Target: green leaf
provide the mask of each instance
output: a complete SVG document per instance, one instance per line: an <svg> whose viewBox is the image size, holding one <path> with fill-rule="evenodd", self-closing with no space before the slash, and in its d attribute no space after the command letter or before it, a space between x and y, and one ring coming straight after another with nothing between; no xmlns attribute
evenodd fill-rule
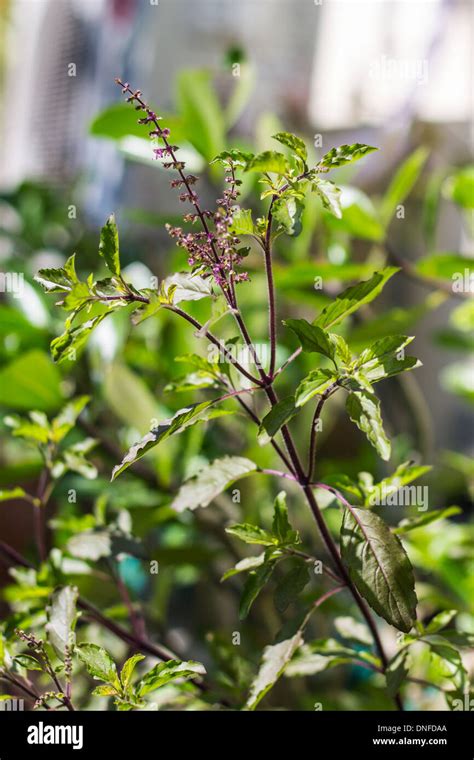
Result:
<svg viewBox="0 0 474 760"><path fill-rule="evenodd" d="M182 485L171 505L172 508L179 512L189 509L195 509L200 506L205 508L217 496L237 480L246 476L255 471L257 466L251 460L241 457L233 457L227 456L221 459L217 459L209 465L205 467L195 476Z"/></svg>
<svg viewBox="0 0 474 760"><path fill-rule="evenodd" d="M365 506L370 506L381 503L390 494L396 493L399 489L427 473L433 468L429 466L414 465L411 461L400 464L393 474L385 478L378 483L368 488L364 489L364 502Z"/></svg>
<svg viewBox="0 0 474 760"><path fill-rule="evenodd" d="M293 655L303 642L301 631L298 630L295 635L274 645L268 646L264 649L262 660L257 676L252 683L249 696L245 705L248 710L254 710L262 699L269 691L284 672Z"/></svg>
<svg viewBox="0 0 474 760"><path fill-rule="evenodd" d="M68 329L60 336L54 339L51 343L51 352L53 359L56 363L60 364L66 361L75 361L78 353L86 343L91 333L102 321L108 314L101 314L74 327Z"/></svg>
<svg viewBox="0 0 474 760"><path fill-rule="evenodd" d="M67 543L68 552L73 556L81 559L95 561L103 557L114 556L124 553L139 557L143 557L144 553L142 544L131 536L112 530L106 529L88 530L77 533L70 538Z"/></svg>
<svg viewBox="0 0 474 760"><path fill-rule="evenodd" d="M349 616L341 616L334 619L334 626L341 637L350 641L354 641L365 646L371 646L373 640L370 632L368 628L365 624L360 622Z"/></svg>
<svg viewBox="0 0 474 760"><path fill-rule="evenodd" d="M402 204L405 199L411 191L416 183L426 162L429 152L425 147L419 147L404 161L394 175L386 192L382 200L380 212L383 226L387 228L393 216L398 205Z"/></svg>
<svg viewBox="0 0 474 760"><path fill-rule="evenodd" d="M161 285L161 292L163 295L164 302L176 305L183 301L195 301L212 295L212 286L210 280L204 278L198 275L186 272L176 273L166 278Z"/></svg>
<svg viewBox="0 0 474 760"><path fill-rule="evenodd" d="M94 679L103 681L114 686L120 686L115 663L109 654L104 648L92 643L81 643L75 649L75 651L81 661L85 666L88 672Z"/></svg>
<svg viewBox="0 0 474 760"><path fill-rule="evenodd" d="M218 399L203 402L178 410L173 417L160 423L157 427L153 429L139 441L132 446L127 453L120 464L116 466L113 470L111 479L113 480L126 469L151 449L174 434L180 433L188 427L201 422L225 415L232 414L230 411L211 408L218 402Z"/></svg>
<svg viewBox="0 0 474 760"><path fill-rule="evenodd" d="M279 544L299 543L299 539L297 531L293 530L288 518L288 511L286 503L286 493L282 491L278 493L275 499L274 506L274 512L272 526L272 531Z"/></svg>
<svg viewBox="0 0 474 760"><path fill-rule="evenodd" d="M455 276L464 277L465 270L472 270L473 262L472 258L465 257L459 254L451 252L437 252L424 257L416 262L415 266L418 273L424 276L429 277L450 280L454 280Z"/></svg>
<svg viewBox="0 0 474 760"><path fill-rule="evenodd" d="M307 161L307 149L305 143L302 139L291 133L285 132L279 132L271 137L287 147L305 162Z"/></svg>
<svg viewBox="0 0 474 760"><path fill-rule="evenodd" d="M319 195L323 204L324 208L328 210L332 215L338 219L342 218L341 196L342 190L331 181L318 178L312 185L312 189Z"/></svg>
<svg viewBox="0 0 474 760"><path fill-rule="evenodd" d="M344 664L355 664L360 660L364 660L371 664L379 665L376 659L362 651L356 651L344 646L339 642L333 639L319 639L309 645L303 645L299 650L285 671L286 677L294 677L314 675L336 666Z"/></svg>
<svg viewBox="0 0 474 760"><path fill-rule="evenodd" d="M46 608L48 620L45 627L48 639L60 660L64 660L68 652L71 652L75 644L75 638L74 629L77 617L76 605L78 596L78 591L77 587L65 586L62 588L55 590L51 598L51 604Z"/></svg>
<svg viewBox="0 0 474 760"><path fill-rule="evenodd" d="M136 686L137 693L141 697L165 685L170 682L178 679L187 680L197 677L206 673L204 666L200 662L190 661L169 660L169 661L159 663L144 676Z"/></svg>
<svg viewBox="0 0 474 760"><path fill-rule="evenodd" d="M21 654L14 657L13 659L13 663L27 670L32 671L43 671L43 668L40 662L33 656L24 654Z"/></svg>
<svg viewBox="0 0 474 760"><path fill-rule="evenodd" d="M285 194L274 201L272 208L272 213L273 217L277 223L279 228L289 235L295 237L300 234L302 228L301 219L302 213L304 209L304 205L302 201L290 194Z"/></svg>
<svg viewBox="0 0 474 760"><path fill-rule="evenodd" d="M215 156L212 161L210 161L211 164L218 163L223 166L233 165L233 166L245 169L250 160L253 158L254 154L236 149L223 150L219 155Z"/></svg>
<svg viewBox="0 0 474 760"><path fill-rule="evenodd" d="M442 636L434 637L440 641L430 641L430 654L433 661L440 676L447 679L458 688L465 685L467 675L460 652L450 643L444 641Z"/></svg>
<svg viewBox="0 0 474 760"><path fill-rule="evenodd" d="M351 419L361 431L365 433L369 441L374 447L382 458L386 461L390 458L391 448L390 443L384 431L380 410L380 402L375 395L365 390L351 392L348 396L346 402L346 409Z"/></svg>
<svg viewBox="0 0 474 760"><path fill-rule="evenodd" d="M359 592L377 613L393 626L402 631L408 633L416 621L416 607L417 603L412 566L400 541L379 516L368 510L354 508L345 510L341 528L341 556Z"/></svg>
<svg viewBox="0 0 474 760"><path fill-rule="evenodd" d="M102 227L100 235L99 254L104 260L107 267L114 277L119 277L121 271L119 253L119 241L117 228L114 214L111 214L108 218L105 225Z"/></svg>
<svg viewBox="0 0 474 760"><path fill-rule="evenodd" d="M188 140L204 158L208 161L225 149L225 121L223 112L216 95L209 72L204 70L188 70L180 71L177 80L177 98L178 108L183 121L183 126Z"/></svg>
<svg viewBox="0 0 474 760"><path fill-rule="evenodd" d="M74 426L81 413L90 400L90 396L80 396L67 403L56 417L52 421L51 429L52 439L58 444Z"/></svg>
<svg viewBox="0 0 474 760"><path fill-rule="evenodd" d="M456 610L444 610L433 617L425 628L424 633L429 635L437 633L448 625L459 612Z"/></svg>
<svg viewBox="0 0 474 760"><path fill-rule="evenodd" d="M0 370L0 398L7 404L10 409L21 410L35 409L47 412L56 410L62 402L63 398L61 387L61 377L58 370L52 363L47 354L37 349L33 349L22 355Z"/></svg>
<svg viewBox="0 0 474 760"><path fill-rule="evenodd" d="M274 561L267 561L257 569L250 572L244 587L240 601L239 612L240 620L244 620L247 616L254 602L272 574L274 567Z"/></svg>
<svg viewBox="0 0 474 760"><path fill-rule="evenodd" d="M363 192L359 189L351 186L342 186L340 200L342 215L341 219L328 218L327 223L336 233L366 240L378 242L383 240L384 236L384 230L380 222L375 208L371 199Z"/></svg>
<svg viewBox="0 0 474 760"><path fill-rule="evenodd" d="M103 684L94 688L91 695L104 697L113 696L117 696L119 693L117 689L113 686L107 684Z"/></svg>
<svg viewBox="0 0 474 760"><path fill-rule="evenodd" d="M141 654L135 654L126 660L121 670L120 677L121 682L125 691L129 687L133 673L137 664L141 661L145 659L145 656Z"/></svg>
<svg viewBox="0 0 474 760"><path fill-rule="evenodd" d="M387 685L387 692L392 698L396 696L409 672L410 662L410 654L408 648L404 648L397 653L388 664L385 674Z"/></svg>
<svg viewBox="0 0 474 760"><path fill-rule="evenodd" d="M364 144L357 143L350 145L346 145L346 144L333 148L323 156L318 166L324 167L329 169L351 163L378 149L374 147Z"/></svg>
<svg viewBox="0 0 474 760"><path fill-rule="evenodd" d="M222 575L221 582L226 580L231 577L237 574L251 570L261 566L264 562L266 557L265 552L262 552L261 554L254 556L247 557L239 561L234 567L229 569Z"/></svg>
<svg viewBox="0 0 474 760"><path fill-rule="evenodd" d="M393 528L393 532L400 535L425 526L436 521L446 519L454 515L462 513L462 510L456 506L452 506L444 509L428 511L421 515L411 518L406 518L401 521L397 527Z"/></svg>
<svg viewBox="0 0 474 760"><path fill-rule="evenodd" d="M89 127L89 131L93 136L103 138L120 141L131 136L138 138L143 138L145 133L145 126L138 124L137 114L130 104L124 103L114 103L96 115ZM165 114L160 110L164 125L172 130L172 140L179 143L187 138L183 129L182 120L176 117ZM145 145L148 141L144 139Z"/></svg>
<svg viewBox="0 0 474 760"><path fill-rule="evenodd" d="M339 323L348 316L357 310L363 305L371 302L382 290L386 283L399 269L395 267L388 267L379 272L375 272L370 279L357 284L348 288L326 307L323 310L313 324L322 328L327 329Z"/></svg>
<svg viewBox="0 0 474 760"><path fill-rule="evenodd" d="M337 375L329 369L318 369L309 373L301 382L296 390L295 399L296 407L300 407L307 403L312 398L316 395L321 395L337 381Z"/></svg>
<svg viewBox="0 0 474 760"><path fill-rule="evenodd" d="M228 533L235 536L246 543L251 544L270 546L276 545L277 541L274 536L273 536L266 531L256 526L246 523L241 524L235 524L225 529L227 534Z"/></svg>
<svg viewBox="0 0 474 760"><path fill-rule="evenodd" d="M312 352L322 354L333 361L335 354L335 346L327 332L318 325L310 323L304 319L288 319L283 323L287 326L296 334L305 352Z"/></svg>
<svg viewBox="0 0 474 760"><path fill-rule="evenodd" d="M397 335L393 335L379 339L361 353L355 365L355 373L361 371L366 379L371 383L393 376L401 372L417 368L421 366L421 362L414 357L410 356L405 356L404 348L413 341L413 337Z"/></svg>
<svg viewBox="0 0 474 760"><path fill-rule="evenodd" d="M240 209L232 215L232 223L228 231L237 236L246 234L250 235L254 234L254 226L252 218L252 211L249 209Z"/></svg>
<svg viewBox="0 0 474 760"><path fill-rule="evenodd" d="M58 268L40 269L34 278L48 293L67 293L79 282L77 276L75 269L75 253L68 258L63 268Z"/></svg>
<svg viewBox="0 0 474 760"><path fill-rule="evenodd" d="M275 436L282 426L286 424L297 412L293 396L290 396L278 402L263 419L259 428L257 439L260 445L265 445Z"/></svg>
<svg viewBox="0 0 474 760"><path fill-rule="evenodd" d="M25 497L26 493L23 488L19 487L15 487L15 488L7 490L0 490L0 502L17 499L21 499Z"/></svg>
<svg viewBox="0 0 474 760"><path fill-rule="evenodd" d="M296 560L294 565L278 582L275 592L274 601L277 611L281 613L285 612L290 603L294 602L298 596L310 580L309 570L307 564L303 559Z"/></svg>
<svg viewBox="0 0 474 760"><path fill-rule="evenodd" d="M287 175L290 171L290 166L284 154L274 151L265 151L253 157L246 167L246 171L255 171L263 173L273 173L281 175Z"/></svg>
<svg viewBox="0 0 474 760"><path fill-rule="evenodd" d="M443 185L443 194L450 199L463 208L468 209L474 208L474 166L470 165L461 169L446 179Z"/></svg>

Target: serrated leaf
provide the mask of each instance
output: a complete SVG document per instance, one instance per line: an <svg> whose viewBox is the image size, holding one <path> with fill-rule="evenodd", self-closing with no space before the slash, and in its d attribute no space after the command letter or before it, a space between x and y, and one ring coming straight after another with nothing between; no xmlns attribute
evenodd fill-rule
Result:
<svg viewBox="0 0 474 760"><path fill-rule="evenodd" d="M106 684L102 684L93 689L92 695L105 697L112 696L117 696L118 692L117 689L110 685Z"/></svg>
<svg viewBox="0 0 474 760"><path fill-rule="evenodd" d="M100 680L115 686L120 686L117 675L117 672L115 663L109 654L104 648L92 643L81 643L75 649L75 651L81 661L85 666L89 674L95 679Z"/></svg>
<svg viewBox="0 0 474 760"><path fill-rule="evenodd" d="M120 677L121 682L124 689L126 690L131 683L131 679L136 666L139 662L145 659L145 656L141 654L135 654L126 660L121 670Z"/></svg>
<svg viewBox="0 0 474 760"><path fill-rule="evenodd" d="M376 504L381 504L387 497L387 495L396 493L402 487L431 471L432 467L428 466L416 465L409 461L407 461L398 466L394 473L381 481L364 489L364 502L365 506L372 506Z"/></svg>
<svg viewBox="0 0 474 760"><path fill-rule="evenodd" d="M235 536L246 543L251 544L255 544L269 546L275 545L277 541L271 534L257 526L247 523L242 523L233 525L225 529L227 533Z"/></svg>
<svg viewBox="0 0 474 760"><path fill-rule="evenodd" d="M46 632L49 642L60 659L64 660L68 651L71 651L75 643L75 635L74 630L77 617L76 605L78 596L78 589L69 585L55 591L52 596L50 605L46 609L48 620L45 627Z"/></svg>
<svg viewBox="0 0 474 760"><path fill-rule="evenodd" d="M444 610L433 617L425 628L424 633L429 635L437 633L448 625L459 612L456 610Z"/></svg>
<svg viewBox="0 0 474 760"><path fill-rule="evenodd" d="M204 278L199 275L195 275L185 272L180 272L167 277L162 283L162 289L166 302L176 305L184 301L195 301L212 295L212 286L210 280Z"/></svg>
<svg viewBox="0 0 474 760"><path fill-rule="evenodd" d="M84 346L93 330L100 324L107 314L102 314L67 330L63 334L52 340L50 348L53 359L56 363L60 364L67 360L74 361L77 359L77 352Z"/></svg>
<svg viewBox="0 0 474 760"><path fill-rule="evenodd" d="M163 686L172 681L179 679L188 680L207 673L204 667L200 662L188 661L171 660L159 663L144 676L136 686L137 693L141 697Z"/></svg>
<svg viewBox="0 0 474 760"><path fill-rule="evenodd" d="M75 269L75 254L68 258L63 268L52 268L40 269L34 278L48 293L53 293L58 292L67 293L78 281Z"/></svg>
<svg viewBox="0 0 474 760"><path fill-rule="evenodd" d="M250 693L245 706L250 710L254 710L263 698L282 675L297 649L301 646L303 640L301 631L298 630L296 634L290 638L273 645L267 646L264 650L261 664L257 676L253 682L250 689Z"/></svg>
<svg viewBox="0 0 474 760"><path fill-rule="evenodd" d="M265 585L271 576L274 568L274 562L268 561L257 569L250 572L244 587L240 601L239 612L239 616L240 620L244 620L247 616L254 602Z"/></svg>
<svg viewBox="0 0 474 760"><path fill-rule="evenodd" d="M401 521L397 527L393 528L393 532L400 535L427 525L436 521L446 519L454 515L462 513L462 510L456 506L452 506L444 509L428 511L421 515L411 518L406 518Z"/></svg>
<svg viewBox="0 0 474 760"><path fill-rule="evenodd" d="M260 554L255 556L247 557L241 560L232 568L231 568L224 573L221 578L221 582L224 581L233 576L240 573L255 569L263 564L266 558L265 551Z"/></svg>
<svg viewBox="0 0 474 760"><path fill-rule="evenodd" d="M274 151L265 151L254 156L247 165L246 171L257 171L263 173L275 173L281 175L287 175L290 171L290 166L284 154Z"/></svg>
<svg viewBox="0 0 474 760"><path fill-rule="evenodd" d="M366 379L371 383L390 377L404 371L417 368L421 366L421 362L414 357L404 355L404 348L413 341L413 337L398 335L393 335L379 339L361 353L355 365L355 373L361 371Z"/></svg>
<svg viewBox="0 0 474 760"><path fill-rule="evenodd" d="M274 601L276 609L281 613L285 612L290 603L296 600L298 596L310 580L309 570L306 562L303 559L295 560L295 564L278 582L275 592Z"/></svg>
<svg viewBox="0 0 474 760"><path fill-rule="evenodd" d="M305 143L302 139L291 133L287 132L280 132L271 136L271 137L287 147L305 162L307 161L307 149Z"/></svg>
<svg viewBox="0 0 474 760"><path fill-rule="evenodd" d="M224 410L214 409L212 407L218 400L203 402L179 410L173 417L161 423L130 448L120 464L116 466L113 470L111 479L113 480L126 469L156 445L174 434L180 433L188 427L200 422L206 421L223 415L232 414L232 412Z"/></svg>
<svg viewBox="0 0 474 760"><path fill-rule="evenodd" d="M200 506L205 507L218 495L236 481L247 476L256 470L257 465L248 459L241 457L231 457L227 456L213 462L204 468L195 476L182 485L177 495L170 506L178 512L188 509L195 509Z"/></svg>
<svg viewBox="0 0 474 760"><path fill-rule="evenodd" d="M380 402L375 395L365 390L351 392L348 396L346 402L346 408L351 420L355 423L360 430L365 433L369 441L374 447L382 458L386 461L390 458L391 448L390 443L385 433L380 412Z"/></svg>
<svg viewBox="0 0 474 760"><path fill-rule="evenodd" d="M357 589L375 611L389 623L407 634L416 622L416 608L417 602L413 569L406 553L400 541L380 517L369 510L354 508L345 510L341 528L341 556Z"/></svg>
<svg viewBox="0 0 474 760"><path fill-rule="evenodd" d="M238 236L246 234L246 235L250 235L254 234L254 226L252 218L252 211L249 209L239 209L238 211L232 214L232 223L229 228L229 232L234 235Z"/></svg>
<svg viewBox="0 0 474 760"><path fill-rule="evenodd" d="M321 395L337 381L337 375L327 369L319 369L311 372L303 379L296 390L295 399L295 403L296 407L300 407L307 403L312 398L316 395Z"/></svg>
<svg viewBox="0 0 474 760"><path fill-rule="evenodd" d="M30 655L25 654L21 654L13 657L13 663L27 670L34 671L43 671L43 668L40 662L34 657Z"/></svg>
<svg viewBox="0 0 474 760"><path fill-rule="evenodd" d="M299 539L297 531L293 530L288 517L288 511L286 503L286 493L283 490L276 495L274 506L274 511L272 525L272 531L279 544L298 543Z"/></svg>
<svg viewBox="0 0 474 760"><path fill-rule="evenodd" d="M294 397L290 396L281 400L276 404L272 408L263 419L258 431L257 438L260 445L264 445L270 441L278 432L282 426L286 424L298 411L295 405Z"/></svg>
<svg viewBox="0 0 474 760"><path fill-rule="evenodd" d="M104 259L106 265L109 270L114 276L119 277L121 270L120 265L118 232L114 214L111 214L108 218L105 225L102 227L100 235L99 252L100 256Z"/></svg>
<svg viewBox="0 0 474 760"><path fill-rule="evenodd" d="M218 163L224 166L231 164L238 167L245 169L250 160L254 157L254 154L236 149L224 150L210 162L211 164Z"/></svg>
<svg viewBox="0 0 474 760"><path fill-rule="evenodd" d="M273 204L272 209L272 216L277 223L280 229L284 230L286 234L295 237L300 234L302 227L301 218L304 208L303 202L290 193L276 199Z"/></svg>
<svg viewBox="0 0 474 760"><path fill-rule="evenodd" d="M301 344L303 351L313 353L320 353L333 361L335 353L335 348L334 344L331 340L329 334L323 329L317 325L309 323L306 319L288 319L283 323L287 326L296 334Z"/></svg>
<svg viewBox="0 0 474 760"><path fill-rule="evenodd" d="M323 309L320 315L316 319L312 324L327 329L337 324L361 307L361 306L370 302L380 293L386 283L399 269L395 267L388 267L379 272L375 272L369 280L361 282L356 285L350 287L341 293L333 302Z"/></svg>
<svg viewBox="0 0 474 760"><path fill-rule="evenodd" d="M90 396L81 396L72 400L66 404L57 416L53 419L51 427L53 440L57 443L61 441L74 426L79 416L90 400Z"/></svg>
<svg viewBox="0 0 474 760"><path fill-rule="evenodd" d="M381 666L376 658L363 651L357 651L344 646L337 640L328 638L317 640L308 645L303 645L299 650L285 671L286 677L297 677L314 675L336 666L346 664L355 664L359 660L365 660L369 663L374 665Z"/></svg>
<svg viewBox="0 0 474 760"><path fill-rule="evenodd" d="M371 146L359 143L349 145L345 144L338 147L335 147L325 154L319 163L320 166L330 169L350 163L351 163L378 149Z"/></svg>
<svg viewBox="0 0 474 760"><path fill-rule="evenodd" d="M325 209L338 219L342 219L341 193L343 191L331 181L318 178L313 184L312 188L319 196Z"/></svg>

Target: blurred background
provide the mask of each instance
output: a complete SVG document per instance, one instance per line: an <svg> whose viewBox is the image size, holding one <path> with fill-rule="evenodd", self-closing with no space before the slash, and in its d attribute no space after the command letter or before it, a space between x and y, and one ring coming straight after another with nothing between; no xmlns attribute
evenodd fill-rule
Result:
<svg viewBox="0 0 474 760"><path fill-rule="evenodd" d="M123 258L131 280L148 288L151 276L173 272L186 261L170 242L163 226L182 212L133 110L123 104L116 76L138 88L163 116L191 171L205 174L199 191L210 203L219 195L222 176L207 163L225 147L278 148L270 136L283 128L305 138L315 159L336 144L361 142L377 146L380 151L338 173L337 182L344 185L342 220L332 220L315 199L307 201L302 235L278 241L276 276L282 312L309 314L350 283L364 278L381 264L403 262L403 272L390 283L376 307L350 328L353 347L391 332L417 334L413 352L424 362L421 369L388 383L382 394L395 453L390 469L410 457L437 466L430 482L430 508L458 504L468 511L473 488L472 449L474 382L473 351L473 304L469 298L474 170L472 166L472 3L467 0L427 0L423 2L267 0L0 0L0 272L24 274L21 293L4 286L0 293L0 410L4 413L36 409L53 413L74 391L93 395L89 424L106 432L109 456L148 429L150 419L176 409L181 399L163 393L164 385L179 373L172 356L192 349L192 334L175 324L145 325L131 335L128 321L120 315L100 326L76 366L58 369L49 358L48 342L61 331L61 314L32 280L39 267L58 266L75 250L81 270L97 271L98 229L113 210L118 218ZM179 569L177 595L174 574L153 605L158 619L169 608L176 637L186 637L188 600L202 630L218 616L232 616L223 598L200 617L195 604L209 605L205 585L197 592L196 570L184 558L190 527L173 524L156 539ZM322 473L371 471L386 474L357 434L343 422L325 427ZM171 442L152 460L151 468L168 487L229 443L219 431L209 443L192 434ZM39 467L33 453L4 435L0 447L0 488L35 479ZM443 565L444 593L465 595L451 551L434 533L431 541L414 541L416 560L428 567L430 555ZM127 487L117 487L110 498L136 513L137 530L148 530L142 507L167 505L166 493L134 490L135 504L127 503ZM242 297L256 335L265 336L264 284L257 270ZM28 551L29 508L19 505L14 522L6 509L0 515L0 533L24 551ZM97 482L81 489L86 504L96 499L108 478L106 465ZM230 447L250 455L257 445L238 430ZM260 485L248 496L245 509L257 520L256 503L267 494ZM246 202L258 209L257 188L246 183ZM203 547L193 542L196 563L209 561ZM453 276L464 274L462 292L453 293ZM314 291L314 277L323 272L324 292ZM279 349L282 361L292 350L285 337ZM136 588L147 596L137 568Z"/></svg>

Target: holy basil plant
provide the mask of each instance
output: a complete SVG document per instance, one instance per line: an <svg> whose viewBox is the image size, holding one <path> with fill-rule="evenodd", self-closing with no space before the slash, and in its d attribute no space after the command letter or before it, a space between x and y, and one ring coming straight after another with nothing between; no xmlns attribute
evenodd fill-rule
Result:
<svg viewBox="0 0 474 760"><path fill-rule="evenodd" d="M42 411L8 419L13 435L37 447L44 466L39 492L31 495L19 488L0 492L0 499L26 499L35 510L40 563L37 567L2 546L16 570L18 589L9 591L13 603L36 596L22 627L44 625L45 641L18 629L16 645L5 630L0 638L0 677L33 692L37 705L57 704L73 710L73 673L82 667L90 679L94 699L109 699L121 710L146 708L157 689L183 704L255 709L279 678L316 675L337 665L359 665L384 684L393 705L403 710L403 688L411 680L411 653L421 646L444 668L451 701L468 688L466 672L459 651L470 638L448 626L455 613L443 614L425 626L417 617L415 574L405 542L407 535L429 522L447 517L453 510L432 510L392 527L375 507L431 469L408 461L378 483L365 471L356 482L344 473L318 478L322 416L339 404L356 436L365 436L376 455L387 463L391 457L391 441L384 424L378 383L421 366L407 351L414 337L403 334L384 335L363 344L349 340L347 323L370 312L371 305L399 270L384 264L368 273L367 278L335 293L310 314L280 312L274 274L275 240L299 236L304 225L306 205L312 197L337 221L343 216L340 187L327 174L370 155L376 148L358 143L334 147L314 161L301 137L281 131L274 135L275 149L254 153L236 148L224 149L210 161L211 169L224 175L226 186L211 209L204 206L196 190L198 178L187 170L171 130L138 91L117 80L152 144L153 154L172 175L171 185L187 208L181 225L167 225L168 232L187 259L188 269L170 274L154 287L137 287L122 269L117 224L112 214L101 229L98 253L107 275L80 277L74 255L61 268L40 269L35 279L67 314L64 330L51 344L52 357L59 365L77 359L96 327L123 309L135 326L169 313L195 330L196 353L176 357L192 369L167 389L194 394L194 400L165 418L154 420L142 437L127 448L118 440L107 447L115 462L110 471L113 489L125 471L147 474L141 458L187 430L215 424L225 431L229 416L247 419L253 430L252 460L233 448L207 464L204 457L168 500L156 524L174 514L187 525L226 490L245 478L274 477L287 487L276 495L270 523L231 522L213 527L228 542L238 561L223 574L224 583L243 584L238 615L245 622L264 587L273 588L276 612L285 621L278 636L265 647L257 674L243 677L247 692L242 700L238 686L223 698L221 684L240 683L241 672L228 652L218 678L196 661L183 660L148 636L143 619L121 577L122 557L148 558L146 546L133 535L131 516L124 508L107 515L107 488L93 513L55 521L55 527L66 535L66 550L48 552L45 542L46 508L52 492L67 473L94 479L97 470L87 457L95 444L95 434L70 438L71 430L91 432L86 396L75 397L51 420ZM90 603L68 579L100 561L117 583L131 625L127 627ZM238 295L248 285L256 255L260 253L267 285L268 351L264 358L251 335ZM337 616L332 637L310 641L307 634L311 618L324 605L331 606L340 594L358 617ZM86 619L124 641L130 650L122 664L100 643L78 639ZM320 543L315 554L295 526L299 513L289 516L287 492L310 511ZM239 204L243 189L256 181L260 190L261 216ZM37 669L50 679L51 689L38 693L26 674ZM306 441L295 440L291 426L310 412ZM379 629L389 624L399 647L389 655ZM227 319L234 323L236 336L227 340L216 332ZM278 337L284 334L294 353L281 359ZM195 302L209 302L208 320L196 318ZM281 469L270 469L267 448L281 461ZM239 557L239 541L252 547L249 556ZM247 351L245 360L234 350L239 343ZM324 590L314 597L315 578ZM49 599L44 621L41 607ZM17 650L26 642L30 653ZM292 615L298 599L300 614Z"/></svg>

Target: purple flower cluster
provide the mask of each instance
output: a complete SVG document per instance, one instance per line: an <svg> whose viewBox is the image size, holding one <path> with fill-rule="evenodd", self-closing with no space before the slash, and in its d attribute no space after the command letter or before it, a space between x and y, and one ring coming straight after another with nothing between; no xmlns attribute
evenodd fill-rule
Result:
<svg viewBox="0 0 474 760"><path fill-rule="evenodd" d="M236 272L236 267L241 264L243 257L239 239L232 231L232 224L241 182L235 176L235 170L231 160L225 167L226 176L225 181L227 186L222 195L216 202L216 211L201 210L198 196L193 188L199 178L191 174L185 174L185 163L176 159L178 147L169 143L170 130L159 125L161 118L143 101L141 91L133 91L128 84L116 79L123 93L128 95L127 102L134 103L136 110L144 112L145 116L138 120L140 124L152 124L153 128L149 135L152 140L159 139L164 145L153 150L157 159L163 160L164 169L174 169L178 174L178 178L171 180L171 186L180 190L179 197L180 202L189 202L194 208L194 212L186 214L183 218L186 223L200 222L202 230L196 231L185 231L180 227L166 225L168 232L178 245L187 251L189 265L194 269L200 271L203 276L213 276L216 283L223 291L230 304L234 303L234 284L248 279L248 272Z"/></svg>

